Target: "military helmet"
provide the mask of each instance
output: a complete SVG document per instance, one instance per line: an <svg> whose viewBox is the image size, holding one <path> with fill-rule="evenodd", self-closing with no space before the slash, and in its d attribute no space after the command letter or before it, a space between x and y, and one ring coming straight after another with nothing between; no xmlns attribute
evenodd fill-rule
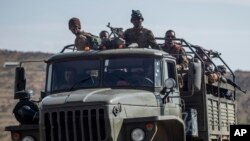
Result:
<svg viewBox="0 0 250 141"><path fill-rule="evenodd" d="M144 20L144 19L140 11L141 10L132 10L131 19L132 20L134 18L139 18L143 20Z"/></svg>
<svg viewBox="0 0 250 141"><path fill-rule="evenodd" d="M79 28L81 28L81 24L79 19L74 17L70 19L68 25L69 25L69 29L70 28L75 25L78 25Z"/></svg>
<svg viewBox="0 0 250 141"><path fill-rule="evenodd" d="M218 70L221 74L225 74L226 72L226 67L223 65L218 65L217 68L217 72Z"/></svg>

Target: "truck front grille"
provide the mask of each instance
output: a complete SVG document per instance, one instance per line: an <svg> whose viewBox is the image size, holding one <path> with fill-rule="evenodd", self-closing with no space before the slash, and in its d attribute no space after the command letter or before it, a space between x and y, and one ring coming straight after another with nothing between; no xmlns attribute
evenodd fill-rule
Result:
<svg viewBox="0 0 250 141"><path fill-rule="evenodd" d="M96 109L86 109L72 110L62 111L50 112L46 112L44 116L45 133L45 137L46 141L101 141L105 140L107 135L106 134L105 129L106 125L105 121L106 121L105 117L107 117L104 109L98 109L94 108Z"/></svg>

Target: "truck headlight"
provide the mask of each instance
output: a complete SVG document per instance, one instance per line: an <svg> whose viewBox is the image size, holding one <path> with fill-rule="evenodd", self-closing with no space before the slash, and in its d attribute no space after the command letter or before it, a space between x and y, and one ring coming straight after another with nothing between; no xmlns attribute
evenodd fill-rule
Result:
<svg viewBox="0 0 250 141"><path fill-rule="evenodd" d="M32 137L30 136L26 136L21 140L24 141L34 141L36 140Z"/></svg>
<svg viewBox="0 0 250 141"><path fill-rule="evenodd" d="M132 130L131 135L131 139L134 141L143 141L145 137L145 133L142 129L138 128L136 128Z"/></svg>

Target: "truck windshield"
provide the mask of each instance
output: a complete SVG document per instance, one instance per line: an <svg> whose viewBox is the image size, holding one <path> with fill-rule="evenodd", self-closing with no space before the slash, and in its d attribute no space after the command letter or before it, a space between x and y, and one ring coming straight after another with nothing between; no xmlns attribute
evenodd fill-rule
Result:
<svg viewBox="0 0 250 141"><path fill-rule="evenodd" d="M72 61L62 62L52 64L52 69L51 86L51 90L52 92L59 91L69 91L73 89L86 88L95 87L99 86L99 75L100 61L98 60L76 60Z"/></svg>
<svg viewBox="0 0 250 141"><path fill-rule="evenodd" d="M112 58L101 60L77 60L62 62L57 62L49 65L48 75L47 90L53 93L61 91L69 91L79 89L93 88L102 87L126 87L130 88L141 87L161 87L161 71L160 59L151 58L135 57L124 57L122 58ZM104 63L100 62L104 61ZM103 64L104 66L100 65Z"/></svg>
<svg viewBox="0 0 250 141"><path fill-rule="evenodd" d="M158 60L154 58L141 58L143 57L134 58L128 57L130 58L118 58L106 59L104 65L104 76L103 85L111 87L115 86L120 87L157 87L161 85L161 77L160 64L160 60Z"/></svg>

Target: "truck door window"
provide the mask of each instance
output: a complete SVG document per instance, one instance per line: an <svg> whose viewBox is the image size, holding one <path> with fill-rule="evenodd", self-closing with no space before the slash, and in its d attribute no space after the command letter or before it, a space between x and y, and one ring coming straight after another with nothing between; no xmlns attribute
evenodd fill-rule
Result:
<svg viewBox="0 0 250 141"><path fill-rule="evenodd" d="M48 66L48 70L47 83L47 87L46 89L48 92L51 88L51 84L52 78L51 80L52 76L52 65L50 65Z"/></svg>
<svg viewBox="0 0 250 141"><path fill-rule="evenodd" d="M169 78L173 78L176 82L176 73L175 64L172 62L170 62L166 61L166 66L165 64L166 69L165 67L166 75L165 73L166 77L165 75L166 79Z"/></svg>

